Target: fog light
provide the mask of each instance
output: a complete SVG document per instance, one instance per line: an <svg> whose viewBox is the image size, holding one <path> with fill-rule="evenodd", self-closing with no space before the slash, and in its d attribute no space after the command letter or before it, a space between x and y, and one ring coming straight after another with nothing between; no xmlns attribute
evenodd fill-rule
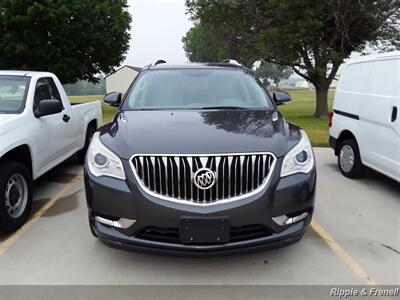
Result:
<svg viewBox="0 0 400 300"><path fill-rule="evenodd" d="M126 229L130 227L135 224L136 220L128 219L124 218L120 218L120 219L116 221L110 220L96 215L95 220L98 222L105 225L113 227L122 229Z"/></svg>
<svg viewBox="0 0 400 300"><path fill-rule="evenodd" d="M293 217L288 217L287 215L283 215L276 217L272 218L275 223L281 226L294 224L306 218L309 214L308 212L305 212Z"/></svg>

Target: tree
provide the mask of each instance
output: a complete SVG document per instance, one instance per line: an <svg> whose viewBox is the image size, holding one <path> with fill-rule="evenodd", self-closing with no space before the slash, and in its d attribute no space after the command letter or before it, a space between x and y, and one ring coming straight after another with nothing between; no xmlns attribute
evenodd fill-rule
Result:
<svg viewBox="0 0 400 300"><path fill-rule="evenodd" d="M266 80L272 79L277 86L278 86L280 81L284 79L288 79L293 73L292 69L290 67L266 62L263 62L256 70L256 75L261 78L261 79Z"/></svg>
<svg viewBox="0 0 400 300"><path fill-rule="evenodd" d="M127 10L127 0L44 0L40 1L30 0L0 0L0 69L17 69L55 72L63 83L73 83L80 79L97 82L96 74L111 72L114 67L121 64L129 47L130 34L129 34L131 18Z"/></svg>
<svg viewBox="0 0 400 300"><path fill-rule="evenodd" d="M219 62L226 59L234 58L241 62L244 65L251 68L256 60L252 54L248 52L246 47L242 47L240 42L236 40L236 36L219 31L218 28L212 28L200 22L188 31L185 37L182 38L183 45L187 56L191 62Z"/></svg>
<svg viewBox="0 0 400 300"><path fill-rule="evenodd" d="M254 0L232 1L206 0L187 0L188 13L196 24L206 24L210 28L214 28L219 43L227 43L234 40L243 48L248 55L256 60L260 59L268 62L290 66L293 71L313 84L316 89L316 107L315 116L319 117L326 116L328 112L327 96L329 87L343 61L355 51L361 52L365 50L366 46L385 50L392 49L399 46L400 35L399 30L400 0L360 0L356 1L340 0Z"/></svg>
<svg viewBox="0 0 400 300"><path fill-rule="evenodd" d="M224 46L221 44L217 44L215 38L207 36L207 29L203 26L199 25L192 28L187 32L186 36L182 38L182 40L186 54L190 61L195 62L211 62L217 59L222 56Z"/></svg>

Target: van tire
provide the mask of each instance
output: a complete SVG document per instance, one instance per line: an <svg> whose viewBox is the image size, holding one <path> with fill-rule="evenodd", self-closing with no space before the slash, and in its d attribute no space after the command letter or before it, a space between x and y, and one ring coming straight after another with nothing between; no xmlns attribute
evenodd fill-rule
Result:
<svg viewBox="0 0 400 300"><path fill-rule="evenodd" d="M32 189L32 178L29 171L25 165L19 162L13 161L1 162L0 185L0 232L7 233L13 232L19 228L28 220L32 206L32 200L33 196ZM22 201L22 204L13 211L10 212L9 205L14 201ZM15 200L16 196L20 200ZM23 192L25 196L20 195ZM13 197L15 199L9 199ZM16 214L13 217L12 214ZM17 202L13 204L19 203Z"/></svg>
<svg viewBox="0 0 400 300"><path fill-rule="evenodd" d="M83 148L79 151L78 150L77 155L79 163L83 165L85 161L86 154L90 143L93 136L96 131L96 128L93 126L89 126L87 129L85 140L85 144Z"/></svg>
<svg viewBox="0 0 400 300"><path fill-rule="evenodd" d="M345 177L353 179L359 178L363 176L365 167L362 164L359 150L357 142L355 139L348 139L340 143L338 151L338 165L341 172Z"/></svg>

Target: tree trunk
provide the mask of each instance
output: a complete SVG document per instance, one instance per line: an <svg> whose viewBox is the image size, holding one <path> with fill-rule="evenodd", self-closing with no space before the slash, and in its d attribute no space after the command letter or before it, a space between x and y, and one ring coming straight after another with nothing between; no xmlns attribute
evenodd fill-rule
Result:
<svg viewBox="0 0 400 300"><path fill-rule="evenodd" d="M329 84L320 84L315 86L316 90L316 110L314 116L318 118L328 116L329 113L328 108L328 98Z"/></svg>

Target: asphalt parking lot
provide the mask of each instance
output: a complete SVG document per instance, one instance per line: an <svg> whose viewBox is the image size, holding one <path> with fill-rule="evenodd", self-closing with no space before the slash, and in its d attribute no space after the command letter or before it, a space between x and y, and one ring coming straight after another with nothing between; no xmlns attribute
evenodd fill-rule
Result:
<svg viewBox="0 0 400 300"><path fill-rule="evenodd" d="M318 180L317 200L314 221L301 242L286 248L253 254L218 258L176 258L133 253L109 248L91 236L87 221L87 213L81 167L72 159L51 172L36 183L34 212L31 221L20 230L12 235L0 235L0 284L9 285L28 284L77 285L174 284L259 284L356 285L361 284L400 285L400 184L370 170L364 179L355 181L344 178L338 171L335 158L330 149L317 148Z"/></svg>

